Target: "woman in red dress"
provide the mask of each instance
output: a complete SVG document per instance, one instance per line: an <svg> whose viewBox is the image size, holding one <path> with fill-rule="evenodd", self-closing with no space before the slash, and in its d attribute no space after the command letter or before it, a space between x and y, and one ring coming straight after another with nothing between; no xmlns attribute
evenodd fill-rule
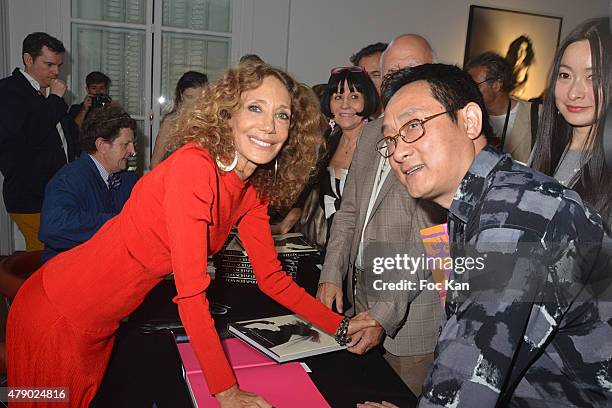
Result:
<svg viewBox="0 0 612 408"><path fill-rule="evenodd" d="M239 389L214 327L205 294L210 281L206 268L207 255L219 251L235 224L251 260L259 286L264 293L329 333L336 333L341 341L358 329L374 325L373 321L349 322L311 297L284 273L276 256L267 216L267 204L284 205L291 203L301 190L315 164L321 142L319 109L305 94L304 89L285 73L266 64L241 64L229 70L205 92L195 107L182 115L182 131L174 137L178 150L137 183L121 213L107 222L89 241L50 260L27 281L18 293L10 312L7 331L8 379L12 387L69 387L71 407L87 407L97 392L108 363L120 321L131 313L158 282L173 271L177 290L175 302L210 389L222 407L269 406L262 398Z"/></svg>

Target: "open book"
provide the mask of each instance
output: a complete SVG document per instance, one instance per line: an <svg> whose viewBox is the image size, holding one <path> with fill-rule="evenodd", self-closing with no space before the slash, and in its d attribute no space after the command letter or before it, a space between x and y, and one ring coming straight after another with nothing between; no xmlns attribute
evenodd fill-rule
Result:
<svg viewBox="0 0 612 408"><path fill-rule="evenodd" d="M303 368L299 363L291 363L280 365L269 359L237 339L229 339L222 342L223 347L241 388L259 395L276 407L293 407L297 408L330 407ZM216 399L211 395L202 372L191 345L188 342L177 344L185 372L185 377L195 407L218 407Z"/></svg>
<svg viewBox="0 0 612 408"><path fill-rule="evenodd" d="M333 337L319 330L295 314L238 322L229 324L228 329L235 336L251 345L278 362L284 362L343 349L344 347L339 345Z"/></svg>

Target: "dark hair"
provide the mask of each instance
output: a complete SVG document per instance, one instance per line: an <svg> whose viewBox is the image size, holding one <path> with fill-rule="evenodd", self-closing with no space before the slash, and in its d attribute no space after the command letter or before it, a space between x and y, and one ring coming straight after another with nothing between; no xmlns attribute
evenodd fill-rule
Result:
<svg viewBox="0 0 612 408"><path fill-rule="evenodd" d="M590 131L586 142L590 149L583 151L581 159L582 167L573 188L581 195L583 199L592 205L606 218L612 213L612 174L611 167L606 164L603 144L604 134L603 118L605 118L609 106L612 89L612 41L608 18L598 18L588 20L579 25L564 39L555 56L547 87L546 96L543 103L542 115L533 155L533 168L549 175L553 176L565 150L571 141L573 128L558 111L555 101L555 88L561 60L568 46L579 41L587 40L590 46L592 62L592 83L595 100L595 110L597 117Z"/></svg>
<svg viewBox="0 0 612 408"><path fill-rule="evenodd" d="M194 71L186 71L180 78L177 83L175 90L175 97L171 111L167 113L170 115L176 113L182 104L183 100L183 96L182 95L185 90L191 88L201 87L205 86L208 82L208 78L206 74L200 72Z"/></svg>
<svg viewBox="0 0 612 408"><path fill-rule="evenodd" d="M85 80L86 86L88 86L96 84L104 84L107 88L110 86L111 80L108 76L101 72L95 71L90 73L86 76Z"/></svg>
<svg viewBox="0 0 612 408"><path fill-rule="evenodd" d="M523 43L527 44L526 51L525 49L526 55L521 65L529 65L533 62L535 55L533 48L532 42L528 36L522 35L514 40L509 46L505 57L507 62L513 67L515 66L518 60L519 55L519 51Z"/></svg>
<svg viewBox="0 0 612 408"><path fill-rule="evenodd" d="M336 74L332 74L329 79L326 87L321 99L321 110L329 118L333 117L330 107L330 101L333 94L338 92L344 94L344 83L347 82L349 89L362 93L364 101L364 109L356 114L362 117L367 118L374 114L378 108L380 100L375 86L368 74L365 71L361 72L354 72L346 69Z"/></svg>
<svg viewBox="0 0 612 408"><path fill-rule="evenodd" d="M498 80L502 83L501 90L509 94L514 88L515 84L515 80L513 72L513 67L508 61L498 54L493 52L485 52L475 57L468 62L464 68L465 71L478 67L484 67L486 70L486 80L491 84Z"/></svg>
<svg viewBox="0 0 612 408"><path fill-rule="evenodd" d="M239 63L243 63L247 62L254 63L258 63L262 64L266 62L260 57L256 54L245 54L240 58Z"/></svg>
<svg viewBox="0 0 612 408"><path fill-rule="evenodd" d="M368 56L373 55L377 53L381 53L385 51L388 45L387 43L377 42L378 43L371 44L363 48L354 54L350 57L350 61L353 65L358 66L361 59Z"/></svg>
<svg viewBox="0 0 612 408"><path fill-rule="evenodd" d="M114 141L119 135L120 129L125 128L136 130L136 122L122 107L115 103L111 103L99 108L94 108L89 111L85 118L79 135L79 139L82 149L91 154L93 154L97 151L95 143L96 139L100 137L109 142Z"/></svg>
<svg viewBox="0 0 612 408"><path fill-rule="evenodd" d="M62 42L56 38L44 32L35 32L27 35L23 41L22 48L22 55L28 53L34 59L35 59L42 54L42 48L46 46L47 48L56 53L65 53L66 51Z"/></svg>
<svg viewBox="0 0 612 408"><path fill-rule="evenodd" d="M426 81L429 85L433 98L440 102L448 113L453 123L457 123L457 111L463 108L470 102L476 103L482 111L482 132L488 141L492 140L493 132L489 122L489 117L481 94L478 87L469 74L454 65L438 64L424 64L412 68L408 67L392 72L385 77L382 87L383 107L387 105L392 96L402 87L415 81Z"/></svg>

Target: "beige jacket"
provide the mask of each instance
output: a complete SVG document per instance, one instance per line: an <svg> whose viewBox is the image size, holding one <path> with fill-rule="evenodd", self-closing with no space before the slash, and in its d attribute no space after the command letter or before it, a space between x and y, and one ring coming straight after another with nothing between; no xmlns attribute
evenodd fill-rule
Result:
<svg viewBox="0 0 612 408"><path fill-rule="evenodd" d="M365 227L364 243L366 247L402 246L402 251L412 256L419 256L425 252L419 235L420 229L446 221L446 212L436 205L428 202L412 199L392 172L386 177L368 220L365 218L379 162L379 156L374 147L381 136L382 117L364 126L356 148L343 192L341 208L335 215L327 248L326 256L319 283L330 282L341 288L346 279L348 296L352 300L352 273L363 231ZM433 352L439 331L441 309L437 293L430 291L420 292L415 290L394 291L392 300L388 296L381 300L369 289L367 295L369 314L382 325L387 335L384 341L385 349L395 355L403 356L424 354ZM424 272L416 274L407 273L402 278L413 281L428 279ZM352 310L348 310L346 315L352 315Z"/></svg>

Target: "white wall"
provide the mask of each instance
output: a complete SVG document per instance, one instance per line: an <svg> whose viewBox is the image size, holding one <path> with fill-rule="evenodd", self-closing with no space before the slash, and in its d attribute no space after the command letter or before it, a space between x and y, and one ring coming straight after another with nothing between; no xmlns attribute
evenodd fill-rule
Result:
<svg viewBox="0 0 612 408"><path fill-rule="evenodd" d="M397 35L410 32L420 34L429 40L436 51L441 62L462 64L466 38L470 4L563 17L561 39L576 25L587 18L608 15L609 0L492 0L488 1L456 0L292 0L291 5L291 16L289 30L288 70L300 80L310 85L327 81L330 67L347 65L349 56L365 45L380 41L387 42Z"/></svg>
<svg viewBox="0 0 612 408"><path fill-rule="evenodd" d="M249 32L240 36L248 39L240 51L248 49L250 41L251 52L257 53L265 60L273 64L287 69L302 81L313 84L327 81L330 67L348 64L348 57L363 46L378 41L388 41L398 34L409 32L419 33L431 42L442 62L462 63L469 15L469 6L474 0L247 0L252 2L252 7L244 8L252 11L252 20L248 21L249 16L242 17L249 22L243 26ZM11 55L11 67L21 66L21 42L27 33L44 30L69 44L70 30L68 21L70 0L9 0ZM585 18L608 15L609 0L490 0L477 2L478 5L563 17L562 38L574 27Z"/></svg>
<svg viewBox="0 0 612 408"><path fill-rule="evenodd" d="M304 83L314 84L328 81L330 67L348 64L350 55L365 45L379 41L389 41L396 35L409 32L418 33L427 38L436 50L440 61L462 64L470 6L474 0L242 0L241 8L247 15L242 15L233 29L239 34L235 49L241 53L254 52L272 64L286 69ZM70 0L9 0L10 67L21 67L21 44L24 37L33 31L44 31L59 38L66 44L70 44ZM586 18L608 15L609 0L480 0L477 5L563 17L562 38L576 25ZM15 227L15 249L23 249L23 240ZM63 74L65 80L70 71L68 59Z"/></svg>
<svg viewBox="0 0 612 408"><path fill-rule="evenodd" d="M69 24L65 24L62 18L65 15L70 14L68 8L70 3L63 0L9 0L9 23L11 46L11 67L23 67L21 55L22 42L26 35L33 32L40 31L46 32L65 42L69 41L70 32L70 28Z"/></svg>

